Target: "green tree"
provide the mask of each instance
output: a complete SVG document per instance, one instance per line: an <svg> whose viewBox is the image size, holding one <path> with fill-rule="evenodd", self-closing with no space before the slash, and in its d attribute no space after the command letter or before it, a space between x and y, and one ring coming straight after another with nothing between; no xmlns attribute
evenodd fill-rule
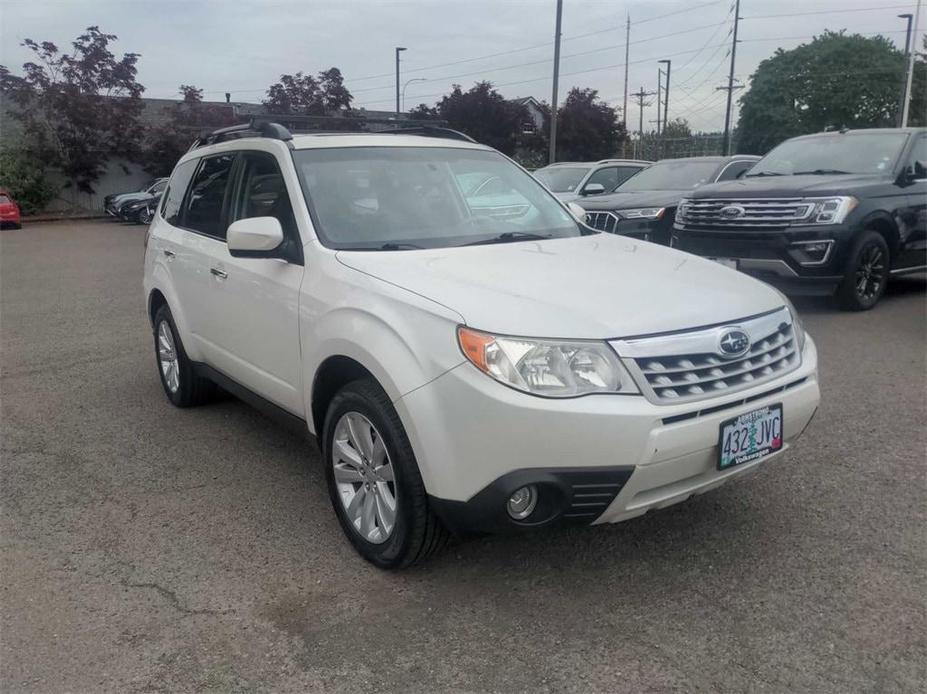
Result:
<svg viewBox="0 0 927 694"><path fill-rule="evenodd" d="M53 185L47 180L44 168L40 165L27 153L21 150L3 149L0 153L0 188L7 190L18 204L23 214L29 215L42 211L49 202L54 198L56 191Z"/></svg>
<svg viewBox="0 0 927 694"><path fill-rule="evenodd" d="M626 135L623 123L618 119L618 111L599 100L597 91L593 89L572 88L558 112L557 149L557 159L587 161L600 159L615 155Z"/></svg>
<svg viewBox="0 0 927 694"><path fill-rule="evenodd" d="M162 108L160 123L149 130L140 160L144 168L154 176L168 176L179 158L188 150L193 140L203 132L232 125L236 122L232 108L225 104L205 104L202 99L202 90L192 85L180 85L179 90L181 101Z"/></svg>
<svg viewBox="0 0 927 694"><path fill-rule="evenodd" d="M138 53L126 53L118 60L110 50L110 44L118 39L115 35L102 33L98 26L91 26L72 43L73 53L63 53L53 42L26 39L21 44L32 52L35 59L22 65L23 76L15 76L4 66L0 66L0 90L13 106L11 116L23 124L23 151L43 167L60 170L70 183L83 192L93 193L93 184L101 175L108 159L117 156L133 159L138 154L142 131L138 116L143 106L140 96L145 88L136 81Z"/></svg>
<svg viewBox="0 0 927 694"><path fill-rule="evenodd" d="M449 127L468 134L479 142L486 144L510 155L515 153L524 124L529 118L525 106L508 101L486 81L475 84L469 91L464 92L460 85L454 85L451 93L443 97L435 108L438 117L447 122ZM427 106L423 112L420 107L414 111L415 117L427 117Z"/></svg>
<svg viewBox="0 0 927 694"><path fill-rule="evenodd" d="M272 112L282 114L314 115L318 116L333 115L350 110L353 97L344 85L343 76L338 68L333 67L327 70L319 72L316 77L300 72L293 74L283 74L278 82L270 86L267 91L267 97L262 103Z"/></svg>
<svg viewBox="0 0 927 694"><path fill-rule="evenodd" d="M763 61L752 76L749 89L740 100L738 148L740 152L762 154L785 139L834 127L860 128L893 126L899 106L899 86L903 69L903 54L887 39L881 36L871 38L828 31L811 42L790 50L778 49L773 56ZM925 92L927 73L923 60L917 60L910 120L912 125L925 125Z"/></svg>

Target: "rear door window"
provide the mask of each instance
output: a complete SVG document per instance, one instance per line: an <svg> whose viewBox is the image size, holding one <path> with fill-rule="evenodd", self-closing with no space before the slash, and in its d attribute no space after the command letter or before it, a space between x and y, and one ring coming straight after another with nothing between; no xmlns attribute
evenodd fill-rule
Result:
<svg viewBox="0 0 927 694"><path fill-rule="evenodd" d="M224 213L232 170L237 154L233 152L203 158L190 186L186 201L182 224L184 228L223 240L226 235L227 223Z"/></svg>
<svg viewBox="0 0 927 694"><path fill-rule="evenodd" d="M199 162L196 158L185 162L176 167L170 179L166 193L163 197L161 212L163 219L173 226L181 226L180 216L183 200L191 179Z"/></svg>

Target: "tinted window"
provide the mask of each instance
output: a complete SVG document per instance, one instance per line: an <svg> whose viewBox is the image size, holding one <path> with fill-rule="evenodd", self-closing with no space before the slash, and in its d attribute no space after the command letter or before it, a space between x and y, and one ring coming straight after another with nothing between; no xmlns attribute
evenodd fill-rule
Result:
<svg viewBox="0 0 927 694"><path fill-rule="evenodd" d="M195 171L199 161L194 159L183 163L176 167L171 177L167 191L163 198L164 202L161 211L162 217L169 223L176 226L180 226L180 215L183 198L192 176Z"/></svg>
<svg viewBox="0 0 927 694"><path fill-rule="evenodd" d="M729 164L725 167L718 178L719 181L734 180L742 173L748 170L753 166L755 162L747 160L749 161L736 161Z"/></svg>
<svg viewBox="0 0 927 694"><path fill-rule="evenodd" d="M858 173L865 174L890 173L893 168L907 137L904 133L886 132L887 133L832 134L788 140L775 148L755 165L749 176L768 174L791 175L806 173Z"/></svg>
<svg viewBox="0 0 927 694"><path fill-rule="evenodd" d="M605 191L612 191L618 184L618 171L617 167L607 167L595 171L588 179L584 187L597 183L602 185Z"/></svg>
<svg viewBox="0 0 927 694"><path fill-rule="evenodd" d="M464 148L440 147L348 147L337 149L307 149L294 151L293 156L304 192L313 209L315 225L324 244L341 249L380 249L384 244L423 247L443 247L485 242L506 233L552 237L579 236L582 230L573 218L534 178L496 152Z"/></svg>
<svg viewBox="0 0 927 694"><path fill-rule="evenodd" d="M279 220L287 238L298 239L298 233L295 218L283 178L276 160L272 155L264 153L248 152L241 155L243 167L240 189L232 209L232 215L228 223L241 219L271 216Z"/></svg>
<svg viewBox="0 0 927 694"><path fill-rule="evenodd" d="M917 161L927 164L927 136L921 134L916 141L911 153L910 162L912 165Z"/></svg>
<svg viewBox="0 0 927 694"><path fill-rule="evenodd" d="M688 190L713 180L719 165L718 161L664 160L644 169L630 178L619 187L621 192L653 190Z"/></svg>
<svg viewBox="0 0 927 694"><path fill-rule="evenodd" d="M573 192L590 169L590 167L573 167L558 166L554 167L547 167L539 170L534 173L535 177L548 187L552 192L559 193Z"/></svg>
<svg viewBox="0 0 927 694"><path fill-rule="evenodd" d="M204 158L192 182L186 203L186 211L183 218L183 227L219 238L225 239L226 225L223 219L223 210L232 168L237 153L228 153Z"/></svg>

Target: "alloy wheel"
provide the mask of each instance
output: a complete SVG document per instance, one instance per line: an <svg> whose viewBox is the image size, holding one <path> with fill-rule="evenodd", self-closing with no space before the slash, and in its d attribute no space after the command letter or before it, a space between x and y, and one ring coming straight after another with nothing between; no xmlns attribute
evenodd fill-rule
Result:
<svg viewBox="0 0 927 694"><path fill-rule="evenodd" d="M860 258L855 275L856 294L865 302L872 300L880 291L885 280L886 272L885 256L881 248L876 243L865 247L860 254Z"/></svg>
<svg viewBox="0 0 927 694"><path fill-rule="evenodd" d="M159 364L164 381L170 393L176 393L180 385L179 378L180 365L172 332L167 321L163 320L158 324L157 337L157 344Z"/></svg>
<svg viewBox="0 0 927 694"><path fill-rule="evenodd" d="M374 544L381 544L389 538L395 525L397 514L397 491L392 462L381 435L368 418L357 412L346 412L337 422L333 435L331 461L338 495L349 522L363 539Z"/></svg>

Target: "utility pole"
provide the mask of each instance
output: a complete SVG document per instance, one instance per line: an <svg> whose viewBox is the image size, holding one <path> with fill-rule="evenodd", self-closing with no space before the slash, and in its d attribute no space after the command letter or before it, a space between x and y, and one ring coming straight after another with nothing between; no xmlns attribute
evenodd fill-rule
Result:
<svg viewBox="0 0 927 694"><path fill-rule="evenodd" d="M400 52L407 50L405 47L395 47L395 67L396 73L395 77L396 99L396 114L399 115L401 111L400 108Z"/></svg>
<svg viewBox="0 0 927 694"><path fill-rule="evenodd" d="M904 68L902 72L901 86L899 98L898 110L896 116L896 127L901 127L902 119L902 114L904 110L904 102L907 84L907 71L908 55L910 48L913 15L909 13L897 15L897 18L907 19L907 26L904 55Z"/></svg>
<svg viewBox="0 0 927 694"><path fill-rule="evenodd" d="M549 140L549 164L555 163L556 159L557 110L558 106L559 71L562 15L562 0L557 0L556 13L554 52L553 81L551 105L550 135Z"/></svg>
<svg viewBox="0 0 927 694"><path fill-rule="evenodd" d="M909 106L911 98L912 82L915 64L915 51L912 46L908 56L907 76L906 78L905 93L903 101L901 119L901 127L907 127ZM915 10L913 22L913 30L916 34L919 22L921 6L921 0L918 0Z"/></svg>
<svg viewBox="0 0 927 694"><path fill-rule="evenodd" d="M643 102L645 98L654 94L653 92L646 92L642 86L639 91L631 95L637 99L639 110L639 134L638 143L635 147L634 154L634 158L639 158L639 153L642 157L643 143L643 108L652 104Z"/></svg>
<svg viewBox="0 0 927 694"><path fill-rule="evenodd" d="M668 122L668 113L669 93L670 85L671 65L672 61L668 59L664 59L657 62L666 64L666 76L665 93L663 103L664 112L663 113L663 130L665 133L665 129Z"/></svg>
<svg viewBox="0 0 927 694"><path fill-rule="evenodd" d="M735 0L735 11L729 75L728 83L726 87L718 87L718 89L726 89L728 93L727 95L725 119L724 134L724 155L731 155L730 123L732 112L732 98L734 90L742 87L734 85L734 75L738 29L740 17L739 12L740 0Z"/></svg>
<svg viewBox="0 0 927 694"><path fill-rule="evenodd" d="M661 132L661 108L662 86L662 76L663 74L662 69L658 68L658 83L656 92L657 100L656 134L659 136Z"/></svg>
<svg viewBox="0 0 927 694"><path fill-rule="evenodd" d="M628 102L628 85L629 63L630 29L631 24L629 14L627 16L626 31L624 79L623 117L626 131L628 124L628 114L627 110Z"/></svg>

